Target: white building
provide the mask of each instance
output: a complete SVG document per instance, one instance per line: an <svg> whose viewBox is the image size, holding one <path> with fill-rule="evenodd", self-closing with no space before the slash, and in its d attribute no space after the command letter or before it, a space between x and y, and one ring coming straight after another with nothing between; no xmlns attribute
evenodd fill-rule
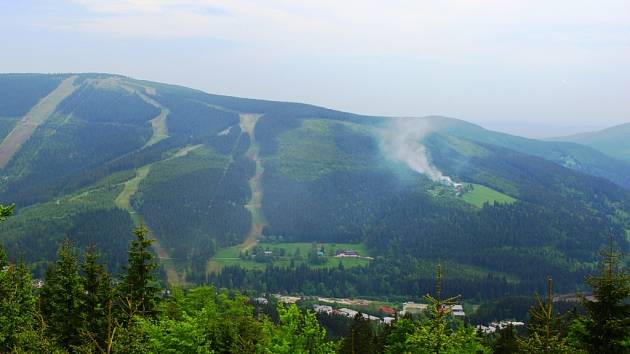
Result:
<svg viewBox="0 0 630 354"><path fill-rule="evenodd" d="M332 314L333 310L334 309L330 306L324 305L314 305L313 307L315 312L317 313L321 313Z"/></svg>
<svg viewBox="0 0 630 354"><path fill-rule="evenodd" d="M358 313L359 312L346 308L342 308L338 310L337 310L340 315L345 316L350 318L354 318Z"/></svg>
<svg viewBox="0 0 630 354"><path fill-rule="evenodd" d="M458 317L464 317L466 316L462 305L452 305L450 309L453 316Z"/></svg>
<svg viewBox="0 0 630 354"><path fill-rule="evenodd" d="M393 323L395 320L395 318L391 317L384 317L383 320L384 323L389 325Z"/></svg>

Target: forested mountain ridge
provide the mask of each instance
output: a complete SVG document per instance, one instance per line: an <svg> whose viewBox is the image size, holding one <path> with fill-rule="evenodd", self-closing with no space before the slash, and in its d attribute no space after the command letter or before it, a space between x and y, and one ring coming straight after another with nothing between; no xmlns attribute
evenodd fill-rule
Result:
<svg viewBox="0 0 630 354"><path fill-rule="evenodd" d="M97 242L112 269L125 263L126 236L137 223L144 222L156 236L156 252L174 273L190 282L202 282L208 277L227 286L307 292L345 291L366 294L417 294L432 277L433 263L441 259L463 275L447 274L454 284L451 290L477 295L481 286L489 293L528 292L540 282L540 271L556 276L560 288L573 289L591 269L598 249L611 236L627 251L625 230L630 228L630 192L630 165L610 158L590 148L570 143L549 143L492 132L466 122L437 117L417 118L426 123L422 141L429 163L456 182L476 185L475 191L460 196L451 186L436 182L383 152L383 131L392 131L391 118L361 116L304 104L264 101L206 94L202 91L105 74L30 75L0 75L0 137L5 145L11 133L23 140L0 171L0 201L17 204L16 215L0 227L0 240L12 256L23 255L37 266L54 257L56 246L68 235L81 247ZM264 273L227 267L222 274L206 274L207 263L219 250L245 242L251 236L294 242L363 243L375 259L366 267L347 269L301 269L288 267ZM27 117L38 117L38 126L28 135L13 133ZM493 204L482 190L506 202ZM302 284L291 284L281 279L297 279L304 276ZM63 82L71 89L59 90Z"/></svg>

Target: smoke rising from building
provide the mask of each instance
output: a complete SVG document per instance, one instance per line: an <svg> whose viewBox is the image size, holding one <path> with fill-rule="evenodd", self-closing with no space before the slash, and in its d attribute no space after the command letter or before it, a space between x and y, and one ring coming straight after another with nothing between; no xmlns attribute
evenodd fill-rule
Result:
<svg viewBox="0 0 630 354"><path fill-rule="evenodd" d="M426 147L422 143L423 139L432 131L430 124L427 120L410 118L394 118L387 127L380 132L379 136L382 150L389 159L406 164L411 169L417 172L425 175L433 181L449 185L454 185L450 177L446 176L434 166L432 164L428 155Z"/></svg>

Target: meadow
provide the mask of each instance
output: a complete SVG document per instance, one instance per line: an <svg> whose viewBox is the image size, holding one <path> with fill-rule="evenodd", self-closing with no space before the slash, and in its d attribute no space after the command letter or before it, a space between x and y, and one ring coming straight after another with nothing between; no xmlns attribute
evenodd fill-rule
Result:
<svg viewBox="0 0 630 354"><path fill-rule="evenodd" d="M517 200L512 197L502 193L495 190L482 185L476 184L472 184L473 188L472 190L467 192L462 195L462 199L468 203L478 207L482 207L486 203L493 205L496 203L512 203Z"/></svg>
<svg viewBox="0 0 630 354"><path fill-rule="evenodd" d="M301 260L294 259L294 264L297 265L304 263L308 263L307 258L310 251L315 247L319 249L324 248L326 262L323 264L309 265L314 268L327 268L338 267L341 263L345 268L349 268L368 265L371 260L364 258L338 258L334 257L336 249L351 249L357 252L361 257L370 256L364 244L340 243L268 243L262 242L257 244L261 249L272 251L272 254L278 254L282 249L284 256L277 256L272 262L266 263L240 258L242 252L239 246L230 247L219 250L213 258L220 268L227 266L237 265L247 269L265 269L267 265L286 267L290 265L292 259L297 252L300 256Z"/></svg>

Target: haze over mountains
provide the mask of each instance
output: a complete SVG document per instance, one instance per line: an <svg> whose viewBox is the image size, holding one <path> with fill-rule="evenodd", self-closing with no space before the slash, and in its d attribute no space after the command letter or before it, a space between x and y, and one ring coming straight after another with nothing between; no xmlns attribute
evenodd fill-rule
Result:
<svg viewBox="0 0 630 354"><path fill-rule="evenodd" d="M368 267L347 270L357 293L411 294L423 280L431 279L434 262L446 262L453 271L446 275L473 293L494 291L502 293L530 291L540 285L540 272L556 276L559 289L572 290L592 267L598 250L612 236L622 249L628 250L627 231L630 227L630 161L622 154L627 145L620 128L553 141L540 141L492 131L464 121L443 117L397 119L357 115L305 104L278 102L213 95L192 89L107 74L4 74L0 76L0 201L17 204L17 214L0 227L0 239L14 256L21 254L40 265L53 257L58 244L67 236L82 246L98 242L112 268L122 265L132 226L144 221L158 241L155 249L172 281L201 282L223 269L214 259L217 253L232 246L246 251L262 239L279 239L288 242L352 243L364 245L373 258ZM225 273L234 284L248 280L229 267ZM363 275L371 277L370 284L359 281ZM323 289L335 288L322 279Z"/></svg>

